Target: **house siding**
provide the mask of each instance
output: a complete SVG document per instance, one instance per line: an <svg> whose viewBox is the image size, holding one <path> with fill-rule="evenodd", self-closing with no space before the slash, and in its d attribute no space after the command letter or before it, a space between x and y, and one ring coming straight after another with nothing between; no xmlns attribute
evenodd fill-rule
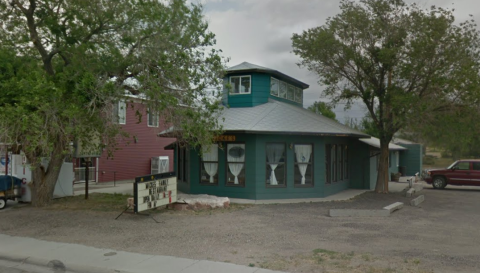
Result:
<svg viewBox="0 0 480 273"><path fill-rule="evenodd" d="M146 106L139 103L134 103L133 108L128 104L126 115L126 124L121 126L124 131L130 134L126 139L120 139L117 146L117 149L109 159L105 151L99 160L98 173L98 178L99 182L103 182L125 180L132 180L136 177L150 174L151 170L151 157L162 156L169 156L169 165L170 171L173 171L173 150L164 150L164 147L176 140L172 138L161 138L156 135L162 130L161 127L148 127L146 111ZM142 113L142 117L140 123L135 114L137 110ZM138 141L134 141L134 135Z"/></svg>
<svg viewBox="0 0 480 273"><path fill-rule="evenodd" d="M259 200L266 199L311 198L325 197L349 188L352 182L357 188L364 188L361 172L359 165L364 157L357 155L358 149L354 149L358 140L345 137L331 137L280 135L260 135L236 134L236 142L245 143L245 187L234 187L225 185L227 169L226 158L226 142L220 143L223 149L219 149L218 184L212 185L200 184L200 167L201 162L198 150L191 149L190 172L191 178L189 187L183 186L179 189L192 194L211 194L219 196L227 196L233 198L255 199ZM325 180L325 144L339 144L348 145L349 159L349 178L326 185ZM286 151L286 187L267 187L266 182L266 143L285 143ZM314 157L312 162L314 187L295 187L294 180L294 150L289 147L295 144L313 144ZM369 152L365 147L360 145L360 152Z"/></svg>
<svg viewBox="0 0 480 273"><path fill-rule="evenodd" d="M423 166L423 148L421 144L397 144L408 149L403 151L400 154L400 166L404 166L406 169L406 174L401 175L408 176L414 176L417 172L421 173Z"/></svg>
<svg viewBox="0 0 480 273"><path fill-rule="evenodd" d="M270 95L271 75L264 73L234 73L225 78L224 80L226 83L230 83L230 76L251 76L251 94L229 94L227 89L224 89L222 96L222 103L231 107L252 107L266 103L267 103L269 98L273 99L300 107L304 104L300 103ZM295 84L288 82L286 82L293 85ZM296 85L294 86L301 87Z"/></svg>

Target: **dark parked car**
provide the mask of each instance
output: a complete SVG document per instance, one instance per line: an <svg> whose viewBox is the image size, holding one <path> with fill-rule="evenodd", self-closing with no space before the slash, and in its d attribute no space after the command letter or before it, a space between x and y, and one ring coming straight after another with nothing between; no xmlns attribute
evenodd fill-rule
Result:
<svg viewBox="0 0 480 273"><path fill-rule="evenodd" d="M429 184L432 184L434 188L441 189L445 188L446 184L455 185L476 186L480 186L480 159L468 159L464 160L459 160L455 162L445 169L433 169L427 171L427 176L424 180Z"/></svg>

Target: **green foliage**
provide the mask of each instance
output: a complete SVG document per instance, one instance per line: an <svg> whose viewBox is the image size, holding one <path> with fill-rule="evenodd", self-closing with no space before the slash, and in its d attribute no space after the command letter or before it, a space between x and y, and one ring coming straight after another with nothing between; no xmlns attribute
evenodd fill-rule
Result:
<svg viewBox="0 0 480 273"><path fill-rule="evenodd" d="M374 124L377 128L382 152L380 157L379 176L377 183L377 191L381 191L380 184L386 187L388 180L388 144L395 133L413 123L418 124L425 123L427 119L434 119L436 113L450 109L455 105L479 105L480 42L479 35L474 20L469 20L456 25L452 11L433 6L428 10L424 10L415 4L407 4L401 0L364 0L358 1L342 0L340 4L341 13L326 20L325 25L307 30L300 34L294 34L292 38L294 51L301 59L300 65L319 75L319 83L325 86L324 95L335 103L343 101L349 104L360 100L364 103Z"/></svg>
<svg viewBox="0 0 480 273"><path fill-rule="evenodd" d="M193 145L211 142L218 129L216 117L220 108L219 93L212 89L220 85L224 69L224 59L214 47L215 39L203 17L201 5L188 4L183 0L174 0L167 2L152 0L85 1L81 0L26 1L13 0L0 2L0 41L0 142L12 143L22 149L34 167L40 167L40 158L45 157L52 159L48 169L34 175L34 183L44 184L46 177L58 175L58 168L74 139L91 146L91 135L100 135L102 146L112 153L120 136L124 136L113 112L114 106L119 100L127 98L128 107L137 107L138 119L143 118L147 106L152 112L160 114L164 127L174 126L184 139ZM53 188L50 184L47 189L53 193Z"/></svg>
<svg viewBox="0 0 480 273"><path fill-rule="evenodd" d="M318 101L320 102L316 102L307 108L309 110L317 114L320 114L331 119L336 120L336 116L334 112L332 110L332 106L331 106L324 102Z"/></svg>

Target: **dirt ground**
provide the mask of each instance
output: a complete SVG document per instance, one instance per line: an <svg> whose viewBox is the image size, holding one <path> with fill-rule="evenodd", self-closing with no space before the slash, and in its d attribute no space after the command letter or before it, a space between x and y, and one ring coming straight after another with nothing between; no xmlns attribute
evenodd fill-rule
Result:
<svg viewBox="0 0 480 273"><path fill-rule="evenodd" d="M480 189L450 188L443 190L424 189L420 194L424 194L426 201L419 207L408 206L410 199L399 193L389 194L366 193L352 200L340 202L233 206L226 210L213 210L198 212L181 212L166 210L152 215L160 224L147 217L129 214L122 215L118 220L113 220L121 212L50 209L38 209L27 207L6 210L0 213L0 232L5 234L30 237L44 240L73 243L133 252L226 262L291 272L480 272ZM327 215L330 208L358 208L379 209L396 201L405 202L405 207L388 217L331 218Z"/></svg>

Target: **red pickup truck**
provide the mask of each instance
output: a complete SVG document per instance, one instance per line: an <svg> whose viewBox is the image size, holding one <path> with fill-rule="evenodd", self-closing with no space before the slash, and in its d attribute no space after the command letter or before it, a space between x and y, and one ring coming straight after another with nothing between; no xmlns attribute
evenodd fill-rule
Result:
<svg viewBox="0 0 480 273"><path fill-rule="evenodd" d="M480 159L466 159L456 161L449 166L445 169L433 169L427 171L427 175L424 179L428 184L432 184L434 188L439 189L443 189L447 184L454 185L476 186L480 186Z"/></svg>

